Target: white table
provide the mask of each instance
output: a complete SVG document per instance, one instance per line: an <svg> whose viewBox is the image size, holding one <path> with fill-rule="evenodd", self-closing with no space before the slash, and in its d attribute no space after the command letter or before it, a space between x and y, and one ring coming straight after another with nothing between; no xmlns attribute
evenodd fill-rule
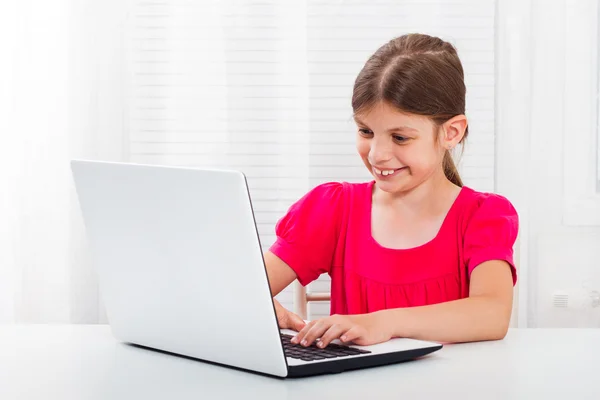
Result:
<svg viewBox="0 0 600 400"><path fill-rule="evenodd" d="M503 341L448 345L438 352L419 360L389 366L346 372L341 374L286 380L257 375L123 344L113 339L108 326L37 326L0 326L0 399L212 399L322 399L504 399L600 399L600 329L512 330Z"/></svg>

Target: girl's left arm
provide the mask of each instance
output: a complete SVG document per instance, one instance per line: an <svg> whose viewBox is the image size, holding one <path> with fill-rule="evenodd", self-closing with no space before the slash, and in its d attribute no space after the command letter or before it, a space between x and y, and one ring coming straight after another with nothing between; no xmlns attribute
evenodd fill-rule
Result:
<svg viewBox="0 0 600 400"><path fill-rule="evenodd" d="M470 279L470 296L463 299L425 306L392 309L357 315L336 315L309 322L291 341L308 346L318 340L320 346L325 346L335 339L362 345L368 345L383 342L395 337L411 338L439 342L464 342L502 339L506 335L510 321L513 301L513 282L511 268L506 261L485 261L472 271Z"/></svg>
<svg viewBox="0 0 600 400"><path fill-rule="evenodd" d="M379 326L393 337L405 337L442 342L464 342L502 339L506 335L511 317L513 297L513 282L510 266L504 261L487 261L476 267L471 274L470 283L470 294L468 298L431 305L418 307L393 309L376 312Z"/></svg>

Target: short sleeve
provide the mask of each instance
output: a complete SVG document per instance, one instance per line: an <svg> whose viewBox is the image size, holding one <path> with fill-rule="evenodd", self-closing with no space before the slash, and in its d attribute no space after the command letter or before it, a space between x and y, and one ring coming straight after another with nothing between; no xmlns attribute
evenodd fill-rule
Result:
<svg viewBox="0 0 600 400"><path fill-rule="evenodd" d="M299 282L305 286L316 279L322 274L330 272L340 231L340 226L343 213L343 183L326 183L315 187L290 207L286 214L276 224L276 240L269 250L285 262L296 272Z"/></svg>
<svg viewBox="0 0 600 400"><path fill-rule="evenodd" d="M517 274L513 257L513 247L517 237L519 224L518 215L512 204L504 197L493 194L488 194L481 201L469 220L464 239L464 254L469 278L474 269L483 262L494 260L500 260L505 261L510 265L513 278L513 286L516 282Z"/></svg>

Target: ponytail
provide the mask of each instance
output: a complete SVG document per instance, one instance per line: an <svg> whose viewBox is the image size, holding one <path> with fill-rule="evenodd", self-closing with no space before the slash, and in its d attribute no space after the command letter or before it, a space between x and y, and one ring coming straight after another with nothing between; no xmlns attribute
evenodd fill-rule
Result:
<svg viewBox="0 0 600 400"><path fill-rule="evenodd" d="M462 187L463 185L462 179L461 179L453 159L450 151L446 150L444 155L443 162L443 167L444 173L447 179L457 186Z"/></svg>

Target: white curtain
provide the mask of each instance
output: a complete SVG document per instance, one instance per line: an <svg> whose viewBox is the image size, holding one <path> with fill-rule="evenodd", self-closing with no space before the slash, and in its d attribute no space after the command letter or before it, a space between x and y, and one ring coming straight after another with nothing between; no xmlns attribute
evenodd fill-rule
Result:
<svg viewBox="0 0 600 400"><path fill-rule="evenodd" d="M57 177L64 175L69 148L68 129L68 61L69 30L68 23L68 9L63 1L55 5L44 1L20 2L4 2L0 13L3 48L8 50L0 63L2 70L2 144L0 148L1 195L0 277L0 321L36 321L67 320L69 312L67 233L69 216L67 179Z"/></svg>
<svg viewBox="0 0 600 400"><path fill-rule="evenodd" d="M126 159L123 114L124 49L123 44L125 11L118 1L95 2L90 0L76 1L11 0L2 2L0 13L1 45L0 124L0 256L0 323L94 323L105 320L83 233L83 228L69 170L70 158Z"/></svg>
<svg viewBox="0 0 600 400"><path fill-rule="evenodd" d="M455 42L465 66L471 137L459 167L467 184L477 190L495 190L494 150L494 91L495 1L472 0L450 5L443 1L264 1L191 2L174 0L162 2L69 0L51 2L12 0L1 11L3 39L9 45L8 59L0 63L8 92L1 90L2 128L0 191L8 195L0 197L0 322L106 322L67 165L70 158L86 158L144 163L238 168L247 173L263 249L274 241L274 225L292 202L318 183L333 180L360 181L370 179L354 150L355 131L351 117L350 98L354 79L369 55L388 39L409 32L426 32ZM291 306L292 298L289 290L279 296L284 305ZM314 317L328 312L325 305L311 310ZM327 288L327 277L313 285L319 291Z"/></svg>

